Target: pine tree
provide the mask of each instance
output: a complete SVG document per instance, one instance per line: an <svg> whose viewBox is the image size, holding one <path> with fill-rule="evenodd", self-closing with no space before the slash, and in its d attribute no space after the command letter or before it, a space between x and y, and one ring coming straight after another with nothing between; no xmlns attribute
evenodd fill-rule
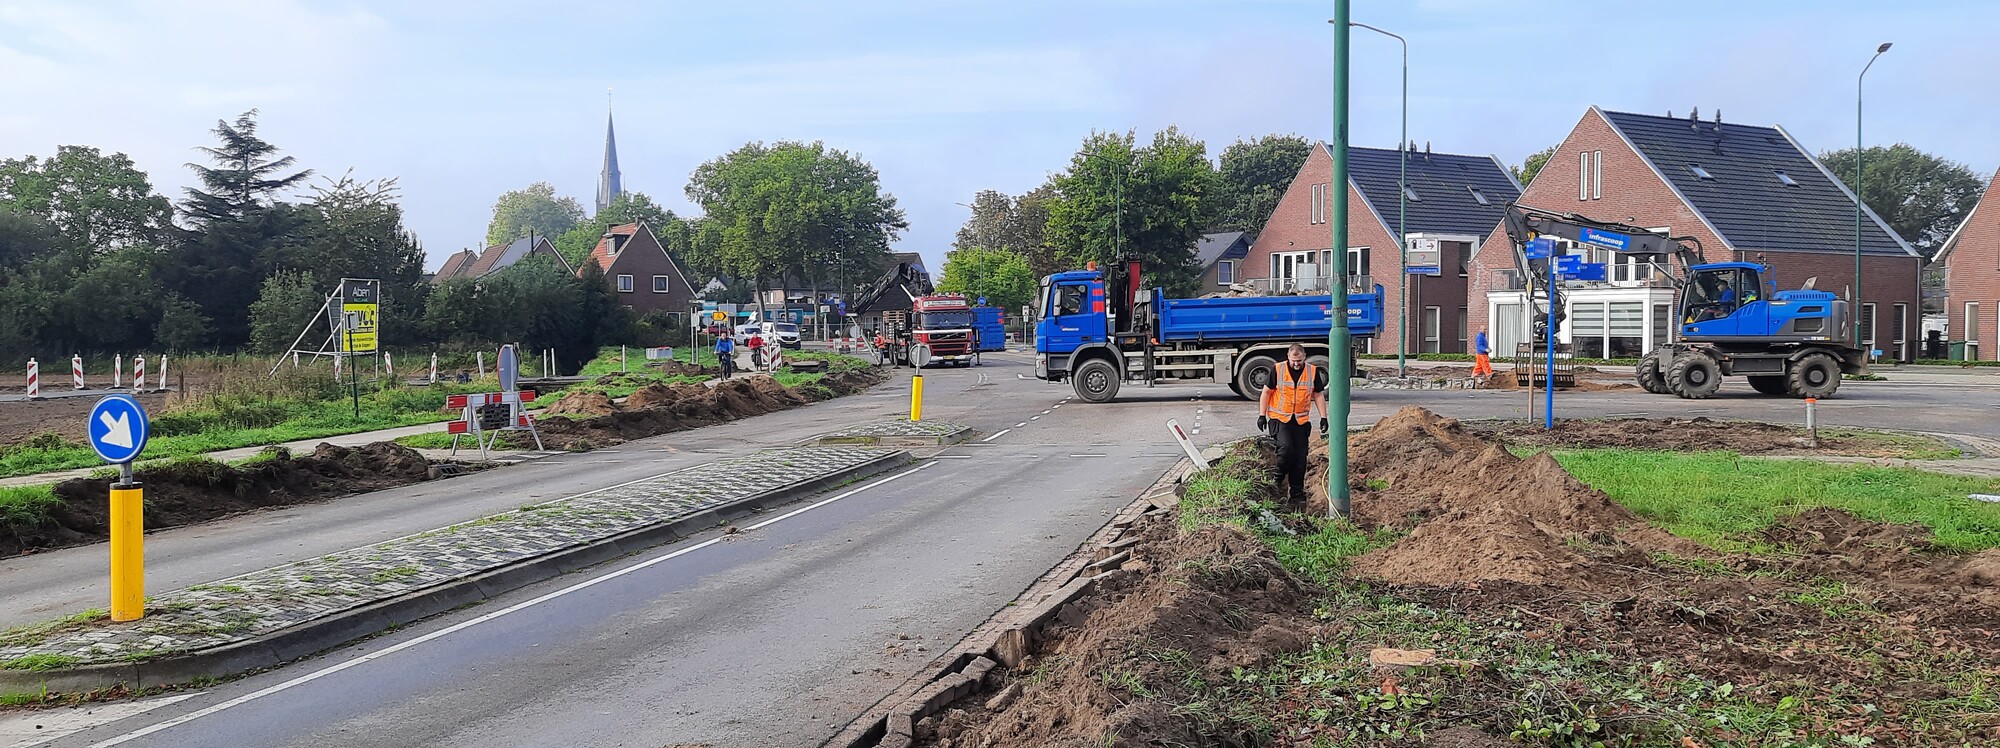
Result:
<svg viewBox="0 0 2000 748"><path fill-rule="evenodd" d="M207 191L187 187L188 200L184 204L185 212L198 223L233 220L238 219L279 191L295 186L311 176L312 170L304 170L288 175L279 175L296 164L293 156L273 157L280 149L257 136L256 109L240 114L233 124L219 120L213 132L220 141L220 147L199 147L214 163L214 167L191 163L186 165L196 173Z"/></svg>

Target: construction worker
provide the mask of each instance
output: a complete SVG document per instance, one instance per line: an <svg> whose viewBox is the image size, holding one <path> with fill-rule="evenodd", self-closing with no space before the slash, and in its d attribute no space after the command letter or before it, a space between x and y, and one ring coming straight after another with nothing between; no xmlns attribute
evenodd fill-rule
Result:
<svg viewBox="0 0 2000 748"><path fill-rule="evenodd" d="M882 333L878 327L873 338L873 345L878 353L880 366L889 364L889 351L887 338Z"/></svg>
<svg viewBox="0 0 2000 748"><path fill-rule="evenodd" d="M1490 348L1486 331L1483 328L1476 333L1474 343L1474 352L1475 364L1472 372L1474 376L1491 376L1493 372L1490 360Z"/></svg>
<svg viewBox="0 0 2000 748"><path fill-rule="evenodd" d="M1258 427L1276 438L1279 453L1280 483L1287 484L1289 502L1302 507L1306 501L1305 479L1311 435L1311 411L1316 407L1320 414L1319 423L1322 434L1329 433L1326 405L1327 372L1307 362L1305 347L1293 343L1288 352L1286 362L1275 367L1270 385L1263 391Z"/></svg>

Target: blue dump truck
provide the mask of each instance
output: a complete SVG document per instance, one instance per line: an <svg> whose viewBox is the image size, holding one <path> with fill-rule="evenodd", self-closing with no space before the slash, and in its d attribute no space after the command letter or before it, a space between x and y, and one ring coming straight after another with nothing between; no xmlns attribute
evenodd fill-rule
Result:
<svg viewBox="0 0 2000 748"><path fill-rule="evenodd" d="M977 350L982 352L1005 351L1007 337L1001 308L989 306L977 306L972 308L973 314L973 326L976 333Z"/></svg>
<svg viewBox="0 0 2000 748"><path fill-rule="evenodd" d="M1109 279L1097 269L1051 274L1041 282L1038 301L1036 377L1051 382L1070 381L1079 399L1096 403L1112 401L1124 382L1213 381L1227 383L1239 396L1258 400L1292 343L1305 345L1311 363L1327 366L1332 297L1328 295L1170 299L1158 288L1146 293L1125 290L1139 288L1139 270L1135 262ZM1365 293L1350 293L1346 315L1356 346L1379 333L1384 320L1382 288L1378 284ZM1353 360L1355 351L1340 352Z"/></svg>

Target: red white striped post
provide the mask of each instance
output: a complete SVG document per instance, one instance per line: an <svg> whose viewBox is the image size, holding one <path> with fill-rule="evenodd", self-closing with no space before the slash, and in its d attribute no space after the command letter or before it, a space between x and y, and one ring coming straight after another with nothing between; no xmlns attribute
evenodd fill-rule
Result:
<svg viewBox="0 0 2000 748"><path fill-rule="evenodd" d="M145 359L143 355L135 356L134 365L134 379L133 388L135 392L144 392L146 389L146 372Z"/></svg>
<svg viewBox="0 0 2000 748"><path fill-rule="evenodd" d="M429 371L429 383L433 385L437 383L438 373L437 375L438 361L438 355L434 352L431 357Z"/></svg>
<svg viewBox="0 0 2000 748"><path fill-rule="evenodd" d="M164 391L167 389L168 355L163 353L159 357L159 362L158 391Z"/></svg>
<svg viewBox="0 0 2000 748"><path fill-rule="evenodd" d="M336 384L340 381L342 369L342 355L337 353L333 355L333 373Z"/></svg>
<svg viewBox="0 0 2000 748"><path fill-rule="evenodd" d="M123 367L122 354L114 354L114 379L112 385L112 389L119 389L123 387Z"/></svg>
<svg viewBox="0 0 2000 748"><path fill-rule="evenodd" d="M38 380L39 368L37 361L31 357L28 363L26 393L30 399L39 397L39 384Z"/></svg>
<svg viewBox="0 0 2000 748"><path fill-rule="evenodd" d="M79 390L86 389L84 378L82 359L79 355L73 355L71 362L72 364L72 373L74 389Z"/></svg>
<svg viewBox="0 0 2000 748"><path fill-rule="evenodd" d="M384 367L386 374L386 378L390 380L394 380L394 375L393 358L391 353L384 351L383 354Z"/></svg>

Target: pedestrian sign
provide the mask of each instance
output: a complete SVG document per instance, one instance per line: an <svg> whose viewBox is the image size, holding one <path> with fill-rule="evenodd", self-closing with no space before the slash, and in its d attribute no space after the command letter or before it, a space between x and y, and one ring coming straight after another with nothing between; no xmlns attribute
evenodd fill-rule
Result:
<svg viewBox="0 0 2000 748"><path fill-rule="evenodd" d="M89 414L88 433L90 443L95 452L108 463L119 464L132 462L143 450L149 437L149 421L141 405L129 395L118 394L105 397L98 401Z"/></svg>

